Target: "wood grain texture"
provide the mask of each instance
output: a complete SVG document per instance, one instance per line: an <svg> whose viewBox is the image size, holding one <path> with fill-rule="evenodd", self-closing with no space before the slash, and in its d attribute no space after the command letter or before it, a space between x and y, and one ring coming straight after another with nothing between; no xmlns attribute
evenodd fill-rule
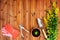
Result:
<svg viewBox="0 0 60 40"><path fill-rule="evenodd" d="M60 40L60 7L59 3L60 5L60 0L57 1L57 5L59 8L58 19L58 33L57 40Z"/></svg>
<svg viewBox="0 0 60 40"><path fill-rule="evenodd" d="M33 27L34 28L38 28L37 20L35 19L39 18L43 19L43 18L46 14L45 10L51 8L51 5L50 0L0 0L0 40L45 40L44 36L41 30L42 29L39 29L41 33L39 37L34 37L31 32L32 32ZM4 24L11 24L13 28L14 28L20 31L20 33L16 39L13 39L10 37L3 36L1 30ZM21 24L31 33L28 33L23 30L24 38L21 37L21 32L19 28L20 23ZM58 33L57 40L60 40L60 24L58 24L58 29ZM57 0L57 5L59 8L60 10L60 0ZM60 22L60 11L59 9L58 19L59 17L58 23ZM55 0L51 0L52 2ZM45 25L44 28L45 30Z"/></svg>

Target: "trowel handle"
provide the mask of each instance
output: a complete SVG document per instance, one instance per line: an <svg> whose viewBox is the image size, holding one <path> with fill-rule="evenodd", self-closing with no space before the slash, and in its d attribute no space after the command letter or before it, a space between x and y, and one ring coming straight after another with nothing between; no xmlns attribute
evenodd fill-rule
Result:
<svg viewBox="0 0 60 40"><path fill-rule="evenodd" d="M47 38L46 31L45 33L44 29L42 29L43 35L44 33L45 38Z"/></svg>

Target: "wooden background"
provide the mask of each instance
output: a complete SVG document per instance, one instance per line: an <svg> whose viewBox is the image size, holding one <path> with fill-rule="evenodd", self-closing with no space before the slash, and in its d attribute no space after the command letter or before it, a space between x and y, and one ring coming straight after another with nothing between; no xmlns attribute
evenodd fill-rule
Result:
<svg viewBox="0 0 60 40"><path fill-rule="evenodd" d="M45 16L46 15L46 12L45 12L46 9L50 8L51 4L50 4L50 0L0 0L0 40L23 40L24 39L24 40L45 40L43 35L42 32L41 32L41 35L39 37L34 37L31 34L32 29L35 27L35 28L38 28L37 21L36 21L36 18L38 18L38 17L42 19L44 15ZM19 30L19 26L20 24L23 24L26 29L29 30L30 32L29 34L24 31L23 32L24 33L24 38L23 39L21 38L21 34L19 34L19 36L16 39L12 39L13 38L7 37L2 35L1 29L4 24L11 24L13 27L14 28L16 29ZM60 40L60 24L59 24L60 23L60 10L58 14L59 20L58 20L58 36L57 36L57 40ZM59 8L60 9L60 0L57 0L57 5ZM52 0L52 2L55 0ZM41 30L40 31L41 31Z"/></svg>

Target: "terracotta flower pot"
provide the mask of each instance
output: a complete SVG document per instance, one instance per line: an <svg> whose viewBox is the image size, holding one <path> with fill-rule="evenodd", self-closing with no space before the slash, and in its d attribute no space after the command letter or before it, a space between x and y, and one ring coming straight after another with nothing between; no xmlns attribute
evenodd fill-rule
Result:
<svg viewBox="0 0 60 40"><path fill-rule="evenodd" d="M33 28L32 30L32 34L35 38L36 37L40 36L40 32L39 28Z"/></svg>

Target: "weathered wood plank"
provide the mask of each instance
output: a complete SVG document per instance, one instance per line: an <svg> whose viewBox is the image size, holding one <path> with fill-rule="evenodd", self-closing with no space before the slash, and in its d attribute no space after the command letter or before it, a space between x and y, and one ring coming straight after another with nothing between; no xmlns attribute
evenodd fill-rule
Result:
<svg viewBox="0 0 60 40"><path fill-rule="evenodd" d="M30 22L28 21L31 21L31 17L30 10L30 0L26 0L24 1L23 2L23 10L24 8L23 13L24 11L23 16L23 21L24 23L23 22L24 27L28 30L30 30ZM31 37L29 37L30 33L27 33L25 30L24 32L24 40L31 40L29 38Z"/></svg>
<svg viewBox="0 0 60 40"><path fill-rule="evenodd" d="M60 40L60 0L57 0L57 5L59 8L58 19L58 31L57 40Z"/></svg>
<svg viewBox="0 0 60 40"><path fill-rule="evenodd" d="M40 0L40 20L41 18L43 22L43 18L45 14L44 11L45 11L44 6L46 9L46 5L44 5L44 2L46 2L46 0L44 1L45 0ZM43 32L41 30L41 37L40 38L41 40L45 40L45 38ZM45 28L45 26L43 24L44 28ZM44 30L45 30L46 29L44 29Z"/></svg>
<svg viewBox="0 0 60 40"><path fill-rule="evenodd" d="M32 33L32 29L38 27L37 24L37 20L36 22L37 14L36 16L37 12L37 0L31 0L31 33ZM31 40L39 40L39 37L35 37L32 35L31 36Z"/></svg>
<svg viewBox="0 0 60 40"><path fill-rule="evenodd" d="M23 25L23 0L20 0L18 4L19 4L19 8L18 11L19 9L17 18L18 26L21 24ZM23 40L22 36L21 35L21 31L20 29L20 33L18 37L20 37L16 40Z"/></svg>

